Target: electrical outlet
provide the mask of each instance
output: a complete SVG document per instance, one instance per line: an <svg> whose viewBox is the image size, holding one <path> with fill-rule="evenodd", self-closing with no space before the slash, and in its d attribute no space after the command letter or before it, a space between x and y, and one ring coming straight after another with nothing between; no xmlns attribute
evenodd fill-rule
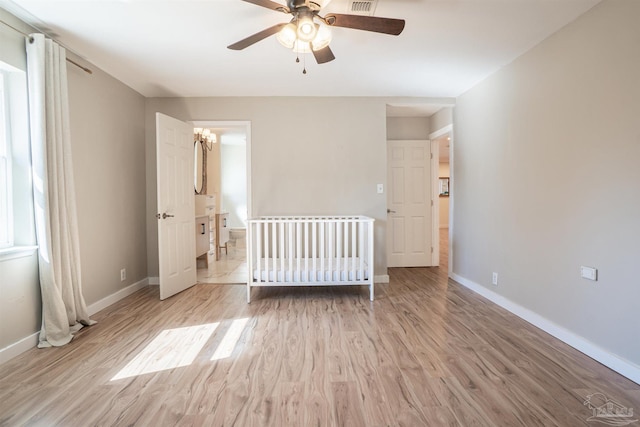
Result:
<svg viewBox="0 0 640 427"><path fill-rule="evenodd" d="M498 274L497 272L493 272L492 277L492 284L497 286L498 284Z"/></svg>
<svg viewBox="0 0 640 427"><path fill-rule="evenodd" d="M377 193L379 194L383 194L384 190L384 188L383 184L377 184Z"/></svg>
<svg viewBox="0 0 640 427"><path fill-rule="evenodd" d="M120 270L120 280L122 281L126 280L126 268L125 270L124 268Z"/></svg>

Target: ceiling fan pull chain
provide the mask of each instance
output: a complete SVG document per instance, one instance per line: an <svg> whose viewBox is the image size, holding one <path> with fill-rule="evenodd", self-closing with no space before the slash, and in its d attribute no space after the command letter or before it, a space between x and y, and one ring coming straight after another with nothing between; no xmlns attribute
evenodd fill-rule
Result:
<svg viewBox="0 0 640 427"><path fill-rule="evenodd" d="M303 74L307 74L306 65L306 53L303 57Z"/></svg>

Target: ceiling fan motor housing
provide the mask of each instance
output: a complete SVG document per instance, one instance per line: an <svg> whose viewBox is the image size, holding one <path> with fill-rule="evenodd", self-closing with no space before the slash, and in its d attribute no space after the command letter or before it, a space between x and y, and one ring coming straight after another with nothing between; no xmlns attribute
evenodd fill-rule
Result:
<svg viewBox="0 0 640 427"><path fill-rule="evenodd" d="M309 0L287 0L287 4L288 8L292 11L297 10L302 8L306 8L312 11L317 12L321 9L323 1L316 2ZM328 1L324 2L328 4Z"/></svg>

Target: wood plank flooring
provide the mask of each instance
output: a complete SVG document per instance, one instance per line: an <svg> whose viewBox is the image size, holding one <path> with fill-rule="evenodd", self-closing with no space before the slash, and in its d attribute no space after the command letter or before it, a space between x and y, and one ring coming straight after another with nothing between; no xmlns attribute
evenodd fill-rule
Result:
<svg viewBox="0 0 640 427"><path fill-rule="evenodd" d="M390 269L390 284L376 286L376 300L370 303L366 287L255 289L251 305L245 303L245 286L202 284L164 301L159 301L157 287L147 287L92 317L100 323L82 330L70 344L61 348L33 349L0 366L0 425L5 426L483 426L562 426L601 425L588 420L593 411L583 404L588 395L600 393L626 407L640 412L640 387L447 278L445 267ZM143 366L162 370L136 375L135 366ZM146 363L135 356L151 352ZM152 342L157 351L146 350Z"/></svg>

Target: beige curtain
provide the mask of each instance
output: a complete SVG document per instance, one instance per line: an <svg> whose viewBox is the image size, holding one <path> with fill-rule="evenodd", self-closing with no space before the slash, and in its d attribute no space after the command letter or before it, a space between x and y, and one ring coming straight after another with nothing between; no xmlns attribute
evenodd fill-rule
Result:
<svg viewBox="0 0 640 427"><path fill-rule="evenodd" d="M81 288L80 256L70 139L66 60L65 49L40 34L32 34L27 42L27 61L30 125L36 229L39 249L39 271L42 300L42 325L38 347L61 346L71 341L73 334L85 325L95 324L89 317Z"/></svg>

